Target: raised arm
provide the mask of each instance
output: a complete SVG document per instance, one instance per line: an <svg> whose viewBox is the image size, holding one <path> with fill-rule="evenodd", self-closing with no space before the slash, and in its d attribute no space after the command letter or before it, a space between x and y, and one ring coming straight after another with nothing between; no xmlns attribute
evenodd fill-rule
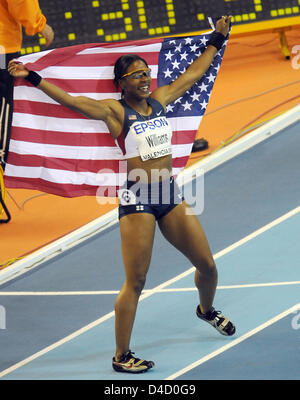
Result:
<svg viewBox="0 0 300 400"><path fill-rule="evenodd" d="M8 66L9 73L15 77L23 78L26 79L45 93L55 101L63 105L92 119L102 120L106 121L109 116L111 111L107 101L104 100L100 101L83 96L72 96L57 86L43 79L37 74L27 69L23 64L13 61L11 61Z"/></svg>
<svg viewBox="0 0 300 400"><path fill-rule="evenodd" d="M173 102L191 88L205 73L210 66L218 50L214 45L208 45L205 51L190 65L188 69L175 80L171 84L160 87L153 92L151 96L158 100L161 104L165 106ZM216 28L216 32L223 35L225 39L229 31L229 27L231 19L231 16L224 16L217 21Z"/></svg>
<svg viewBox="0 0 300 400"><path fill-rule="evenodd" d="M8 71L12 76L27 79L32 84L37 87L58 103L84 115L91 119L102 120L106 123L113 138L117 138L120 134L122 130L124 115L124 109L116 99L95 100L84 96L72 96L57 86L43 79L36 73L27 69L23 64L13 61L11 61L8 66Z"/></svg>

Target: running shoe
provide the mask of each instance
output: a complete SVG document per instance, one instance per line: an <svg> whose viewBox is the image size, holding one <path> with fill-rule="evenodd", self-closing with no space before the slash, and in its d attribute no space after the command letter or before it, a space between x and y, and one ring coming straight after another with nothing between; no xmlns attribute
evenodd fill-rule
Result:
<svg viewBox="0 0 300 400"><path fill-rule="evenodd" d="M112 364L114 370L118 372L133 373L141 373L145 372L154 366L154 362L152 361L147 361L133 356L134 352L131 352L129 349L127 352L123 353L118 362L115 359L115 357L113 357Z"/></svg>
<svg viewBox="0 0 300 400"><path fill-rule="evenodd" d="M203 314L200 309L200 307L198 304L196 311L197 316L201 319L207 322L219 331L222 335L229 336L233 335L236 331L235 327L231 321L220 312L222 311L217 311L212 307L207 313Z"/></svg>

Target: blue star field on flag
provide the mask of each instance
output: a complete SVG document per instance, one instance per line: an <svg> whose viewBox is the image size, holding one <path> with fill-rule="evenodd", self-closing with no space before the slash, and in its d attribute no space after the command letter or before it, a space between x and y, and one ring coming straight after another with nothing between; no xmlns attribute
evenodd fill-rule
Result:
<svg viewBox="0 0 300 400"><path fill-rule="evenodd" d="M177 78L187 69L191 63L195 60L205 51L210 35L206 33L198 36L169 38L164 40L159 56L158 83L158 87L169 84ZM185 116L203 115L206 109L218 71L219 71L221 63L226 46L226 40L222 48L216 55L212 64L200 80L193 85L192 88L174 102L167 106L167 117L171 118L176 115L178 117Z"/></svg>

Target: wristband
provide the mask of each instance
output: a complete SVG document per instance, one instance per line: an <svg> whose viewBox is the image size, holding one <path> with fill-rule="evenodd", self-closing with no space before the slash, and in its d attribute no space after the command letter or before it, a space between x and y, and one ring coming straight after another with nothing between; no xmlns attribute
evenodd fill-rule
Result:
<svg viewBox="0 0 300 400"><path fill-rule="evenodd" d="M211 45L215 47L219 51L222 47L226 39L226 38L222 33L214 31L211 35L209 40L207 44L207 45Z"/></svg>
<svg viewBox="0 0 300 400"><path fill-rule="evenodd" d="M42 77L37 73L33 71L29 71L29 73L27 77L25 78L24 79L31 83L33 86L37 87L40 83L42 79Z"/></svg>

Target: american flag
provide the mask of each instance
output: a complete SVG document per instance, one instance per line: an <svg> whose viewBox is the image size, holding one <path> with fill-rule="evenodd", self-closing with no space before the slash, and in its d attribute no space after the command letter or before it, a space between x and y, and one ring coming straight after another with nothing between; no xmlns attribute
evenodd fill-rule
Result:
<svg viewBox="0 0 300 400"><path fill-rule="evenodd" d="M126 179L126 163L121 152L110 135L104 122L89 119L55 102L41 91L23 80L16 79L14 94L14 113L8 157L5 172L5 185L9 188L24 188L37 190L66 197L88 196L96 194L99 187L104 195L111 196ZM111 98L120 99L120 94L116 92L113 82L113 65L119 56L131 53L138 54L146 60L152 70L152 89L170 83L186 70L189 66L205 49L212 31L197 36L193 36L104 44L87 44L55 49L24 56L19 58L28 68L37 72L44 78L62 88L72 95L82 95L97 99ZM167 115L173 129L172 145L173 175L177 176L187 163L198 128L207 106L217 74L219 70L227 41L216 55L212 64L204 76L184 95L168 106Z"/></svg>

